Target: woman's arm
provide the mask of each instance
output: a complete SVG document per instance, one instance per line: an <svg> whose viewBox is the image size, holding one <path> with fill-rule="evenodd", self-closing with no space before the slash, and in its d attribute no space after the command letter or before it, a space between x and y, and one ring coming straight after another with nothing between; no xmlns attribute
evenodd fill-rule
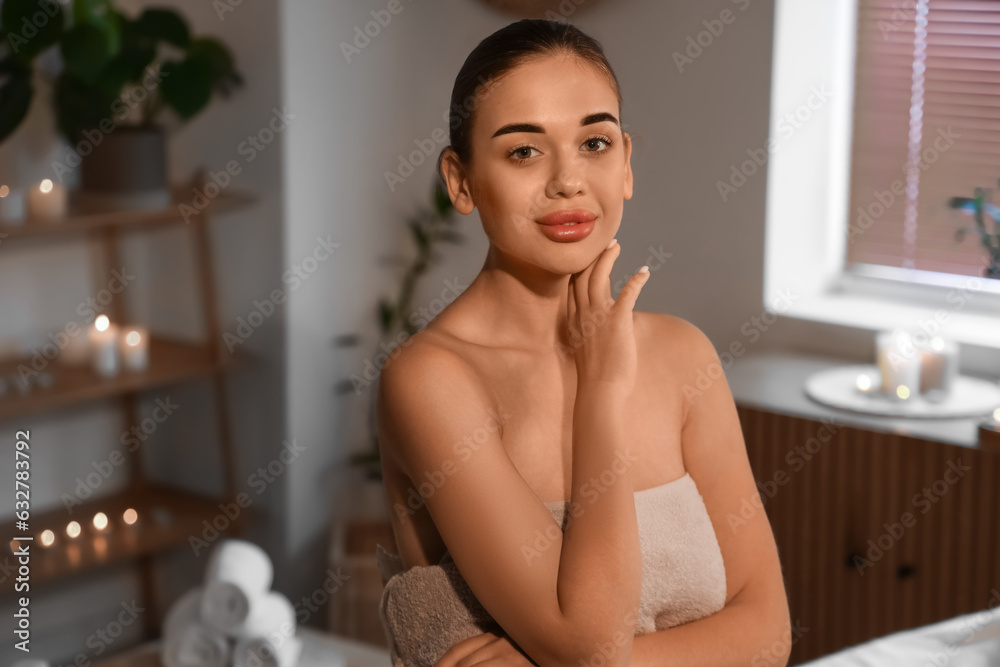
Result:
<svg viewBox="0 0 1000 667"><path fill-rule="evenodd" d="M666 369L684 369L685 414L681 439L685 464L702 497L714 527L725 566L727 591L726 606L714 615L669 629L644 635L634 639L631 665L642 667L661 666L705 667L786 665L792 642L788 605L775 540L751 471L736 407L720 360L710 340L694 324L669 315L653 314L654 339L675 341L660 361Z"/></svg>

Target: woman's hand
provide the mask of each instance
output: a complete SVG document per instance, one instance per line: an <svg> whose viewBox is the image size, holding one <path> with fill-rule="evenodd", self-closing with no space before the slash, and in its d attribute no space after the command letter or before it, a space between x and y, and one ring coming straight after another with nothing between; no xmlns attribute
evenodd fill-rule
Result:
<svg viewBox="0 0 1000 667"><path fill-rule="evenodd" d="M604 251L591 264L579 273L571 275L568 288L567 311L570 347L573 351L578 375L578 386L588 383L602 381L621 386L626 395L632 392L636 376L637 356L633 324L633 308L640 291L649 278L648 268L633 275L621 291L617 301L610 296L610 274L612 266L620 252L620 245L616 242Z"/></svg>
<svg viewBox="0 0 1000 667"><path fill-rule="evenodd" d="M487 665L499 667L520 667L537 665L512 645L506 636L500 637L490 632L468 638L454 645L447 651L435 665L435 667L470 667L474 665Z"/></svg>

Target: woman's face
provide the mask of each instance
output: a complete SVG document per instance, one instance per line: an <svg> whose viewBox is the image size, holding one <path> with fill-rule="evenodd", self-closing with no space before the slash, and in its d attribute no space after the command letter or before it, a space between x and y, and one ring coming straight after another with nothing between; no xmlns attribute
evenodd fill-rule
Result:
<svg viewBox="0 0 1000 667"><path fill-rule="evenodd" d="M493 246L505 254L558 274L576 273L590 264L615 236L622 218L623 200L632 197L631 147L628 135L620 131L618 99L606 75L592 65L568 54L532 60L515 68L480 95L471 133L471 164L463 171L454 155L447 155L443 168L455 208L465 215L478 208L484 229ZM593 217L593 225L546 228L540 220L553 221L550 213L575 210ZM565 231L575 230L576 236L558 237Z"/></svg>

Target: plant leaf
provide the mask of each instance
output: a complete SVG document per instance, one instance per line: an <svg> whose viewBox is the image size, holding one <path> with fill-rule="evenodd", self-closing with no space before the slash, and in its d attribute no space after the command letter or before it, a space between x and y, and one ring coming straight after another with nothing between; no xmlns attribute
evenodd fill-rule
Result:
<svg viewBox="0 0 1000 667"><path fill-rule="evenodd" d="M427 247L429 243L429 240L426 232L420 224L412 221L408 223L413 233L414 239L419 247L423 249Z"/></svg>
<svg viewBox="0 0 1000 667"><path fill-rule="evenodd" d="M379 321L381 329L384 332L389 331L394 322L395 316L395 309L391 303L385 298L381 298L378 305L379 311Z"/></svg>
<svg viewBox="0 0 1000 667"><path fill-rule="evenodd" d="M11 61L0 61L0 66L9 62L14 70L0 88L0 143L14 133L28 113L33 95L30 72L20 67Z"/></svg>
<svg viewBox="0 0 1000 667"><path fill-rule="evenodd" d="M3 0L0 4L0 38L5 42L11 55L21 64L28 64L39 54L58 42L65 24L65 16L62 6L54 0ZM35 20L37 14L44 16L45 20Z"/></svg>
<svg viewBox="0 0 1000 667"><path fill-rule="evenodd" d="M137 20L137 26L146 34L154 39L164 41L183 49L187 48L191 39L188 25L181 15L171 9L163 8L146 8Z"/></svg>
<svg viewBox="0 0 1000 667"><path fill-rule="evenodd" d="M101 72L110 61L113 55L111 40L106 30L89 23L80 23L65 33L60 41L60 48L63 58L66 71L82 81L89 83L94 83Z"/></svg>
<svg viewBox="0 0 1000 667"><path fill-rule="evenodd" d="M228 85L234 85L239 86L243 84L243 80L235 71L234 59L228 48L218 40L210 37L205 37L192 40L188 50L188 56L192 58L199 58L204 62L209 71L213 87L219 88L228 93Z"/></svg>
<svg viewBox="0 0 1000 667"><path fill-rule="evenodd" d="M439 217L443 219L448 217L454 208L447 191L443 184L439 181L436 181L432 195L434 207Z"/></svg>
<svg viewBox="0 0 1000 667"><path fill-rule="evenodd" d="M164 101L184 120L188 120L202 110L210 100L212 88L209 68L202 59L186 59L179 62L173 61L162 63L161 72L163 77L160 88Z"/></svg>
<svg viewBox="0 0 1000 667"><path fill-rule="evenodd" d="M67 71L63 71L57 79L55 87L55 99L57 126L65 138L74 146L78 141L82 130L97 126L101 120L110 114L116 98L105 95L101 88L80 80Z"/></svg>

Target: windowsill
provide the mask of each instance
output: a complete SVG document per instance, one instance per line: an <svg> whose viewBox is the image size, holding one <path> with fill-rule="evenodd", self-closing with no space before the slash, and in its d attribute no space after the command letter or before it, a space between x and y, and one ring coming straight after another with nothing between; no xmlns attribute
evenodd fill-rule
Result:
<svg viewBox="0 0 1000 667"><path fill-rule="evenodd" d="M748 353L726 371L726 378L735 402L739 405L818 421L825 420L838 424L881 433L891 433L970 448L979 448L978 423L983 420L975 418L935 419L890 417L839 410L815 402L806 395L804 388L807 378L815 372L850 363L838 358L790 351Z"/></svg>
<svg viewBox="0 0 1000 667"><path fill-rule="evenodd" d="M960 343L1000 349L1000 322L995 314L957 311L953 308L911 305L894 300L851 293L827 293L800 297L783 309L768 309L783 316L877 331L894 329L904 322L914 332L924 331L930 336L939 334L946 338Z"/></svg>

